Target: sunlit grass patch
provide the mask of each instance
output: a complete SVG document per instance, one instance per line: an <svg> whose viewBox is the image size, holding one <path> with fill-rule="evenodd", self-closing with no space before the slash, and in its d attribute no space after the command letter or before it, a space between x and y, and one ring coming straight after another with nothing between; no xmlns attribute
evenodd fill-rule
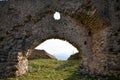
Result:
<svg viewBox="0 0 120 80"><path fill-rule="evenodd" d="M29 70L27 74L21 77L14 78L4 79L7 80L119 80L113 77L107 77L99 76L84 74L80 73L77 69L78 69L81 63L81 61L79 60L59 60L43 59L38 59L34 60L30 60L29 63Z"/></svg>
<svg viewBox="0 0 120 80"><path fill-rule="evenodd" d="M68 61L64 60L59 60L43 59L35 59L37 60L33 60L29 61L29 64L30 68L27 74L22 77L13 78L9 79L11 78L7 79L8 80L63 80L71 76L76 70L79 66L81 64L77 64L81 62L77 60L72 60Z"/></svg>

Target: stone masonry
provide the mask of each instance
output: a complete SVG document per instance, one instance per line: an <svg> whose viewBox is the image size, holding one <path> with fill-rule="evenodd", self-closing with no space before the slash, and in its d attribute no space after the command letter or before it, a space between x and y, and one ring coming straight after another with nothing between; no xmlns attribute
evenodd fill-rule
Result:
<svg viewBox="0 0 120 80"><path fill-rule="evenodd" d="M26 73L28 66L27 55L38 45L44 41L51 38L63 39L68 41L76 47L77 47L79 51L82 51L82 65L79 70L90 74L103 75L112 75L118 77L120 76L120 4L120 0L8 0L4 1L0 1L0 76L1 78L6 77L17 76L21 76ZM60 20L56 20L52 17L56 11L60 12L61 18Z"/></svg>

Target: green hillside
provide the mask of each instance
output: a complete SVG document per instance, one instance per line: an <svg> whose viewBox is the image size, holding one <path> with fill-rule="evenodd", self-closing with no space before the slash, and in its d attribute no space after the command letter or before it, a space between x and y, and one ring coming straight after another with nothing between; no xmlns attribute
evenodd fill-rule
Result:
<svg viewBox="0 0 120 80"><path fill-rule="evenodd" d="M37 59L35 60L30 60L29 63L29 67L30 65L28 73L22 77L13 78L5 79L6 80L106 80L105 78L103 79L103 78L99 76L95 77L97 76L91 76L82 74L77 71L78 66L79 68L80 62L79 60L59 61L61 60L42 59ZM110 79L106 78L109 80L116 80L115 78L111 77Z"/></svg>

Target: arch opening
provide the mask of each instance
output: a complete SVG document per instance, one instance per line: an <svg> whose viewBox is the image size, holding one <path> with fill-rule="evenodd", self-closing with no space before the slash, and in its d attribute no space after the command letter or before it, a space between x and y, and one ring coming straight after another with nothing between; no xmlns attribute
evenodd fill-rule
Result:
<svg viewBox="0 0 120 80"><path fill-rule="evenodd" d="M52 39L54 38L50 39L49 39L45 41L36 47L34 48L37 50L43 50L51 55L52 55L58 59L59 60L66 60L72 55L79 52L77 48L72 45L72 44L65 40L57 39Z"/></svg>
<svg viewBox="0 0 120 80"><path fill-rule="evenodd" d="M28 56L29 64L28 64L31 68L32 69L36 70L35 75L36 77L36 75L40 77L38 78L42 77L43 80L46 78L47 79L52 79L50 78L57 79L63 79L67 80L67 78L71 77L71 75L73 75L79 67L79 66L81 63L80 59L82 58L76 59L68 59L68 57L69 57L73 54L78 53L76 54L80 54L80 52L79 47L77 50L75 43L72 43L70 40L69 42L66 40L62 38L63 39L59 38L60 39L56 38L47 38L47 39L40 41L39 44L37 43L34 45L33 46L31 49L31 51L36 50L34 49L38 49L42 51L44 50L45 51L49 54L51 54L57 58L57 61L56 59L46 58L48 59L44 58L40 58L32 59L30 60ZM69 74L70 74L70 75L66 75L66 73ZM30 55L33 55L31 52ZM60 75L60 77L57 76ZM72 73L71 71L72 68Z"/></svg>
<svg viewBox="0 0 120 80"><path fill-rule="evenodd" d="M55 12L53 16L54 19L56 20L60 20L61 18L60 13L59 12Z"/></svg>

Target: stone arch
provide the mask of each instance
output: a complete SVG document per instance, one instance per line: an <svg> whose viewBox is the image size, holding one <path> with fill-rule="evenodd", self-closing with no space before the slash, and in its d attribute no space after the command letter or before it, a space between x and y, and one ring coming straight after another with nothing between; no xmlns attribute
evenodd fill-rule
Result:
<svg viewBox="0 0 120 80"><path fill-rule="evenodd" d="M68 16L65 16L61 14L61 20L57 21L54 20L52 16L48 14L46 18L45 16L43 21L42 19L42 22L37 22L38 24L32 27L32 31L30 31L32 35L29 37L27 37L28 35L25 31L22 43L18 44L22 46L21 49L23 56L28 55L30 51L35 47L39 44L48 39L53 38L58 38L63 40L67 40L68 41L76 47L77 47L79 51L81 51L86 54L82 54L85 56L87 56L87 58L90 58L91 54L90 56L91 52L90 51L91 49L89 43L88 45L84 45L84 40L89 41L88 38L88 34L87 36L88 30L86 28L79 24L79 25L72 21L72 18ZM22 71L23 69L24 71L23 67L20 67L21 66L25 66L21 64L20 63L19 67L17 75L19 76L19 75L23 74ZM24 46L24 50L23 48ZM29 51L27 50L31 50ZM47 25L49 26L46 26Z"/></svg>
<svg viewBox="0 0 120 80"><path fill-rule="evenodd" d="M10 75L16 75L16 71L18 76L24 74L25 73L19 72L23 69L26 71L26 67L18 60L21 59L27 63L26 55L27 51L27 50L33 48L30 46L33 46L49 38L57 38L64 39L76 44L79 50L79 47L83 52L83 60L81 69L84 69L87 73L105 75L114 75L116 76L120 74L119 64L119 47L120 45L115 42L119 42L119 22L120 21L119 16L119 10L117 6L117 13L113 7L115 7L120 4L114 1L113 2L115 3L109 2L111 1L89 0L72 0L70 1L68 0L61 2L61 0L55 0L57 1L49 0L51 1L43 0L23 0L19 1L15 0L8 0L10 1L0 2L0 33L1 33L0 38L1 43L0 44L0 57L3 58L0 62L1 62L5 63L4 68L0 73L3 76L2 72L6 72L6 73L10 72ZM59 11L61 14L61 18L58 22L53 19L53 15L55 11ZM108 49L112 47L116 47L111 51ZM116 31L117 29L117 35L113 35ZM23 65L23 68L22 68L18 68L22 65ZM114 43L111 42L115 39ZM117 4L118 5L113 5L113 4ZM117 53L118 54L113 54L113 53ZM84 42L86 43L88 44L84 44Z"/></svg>

